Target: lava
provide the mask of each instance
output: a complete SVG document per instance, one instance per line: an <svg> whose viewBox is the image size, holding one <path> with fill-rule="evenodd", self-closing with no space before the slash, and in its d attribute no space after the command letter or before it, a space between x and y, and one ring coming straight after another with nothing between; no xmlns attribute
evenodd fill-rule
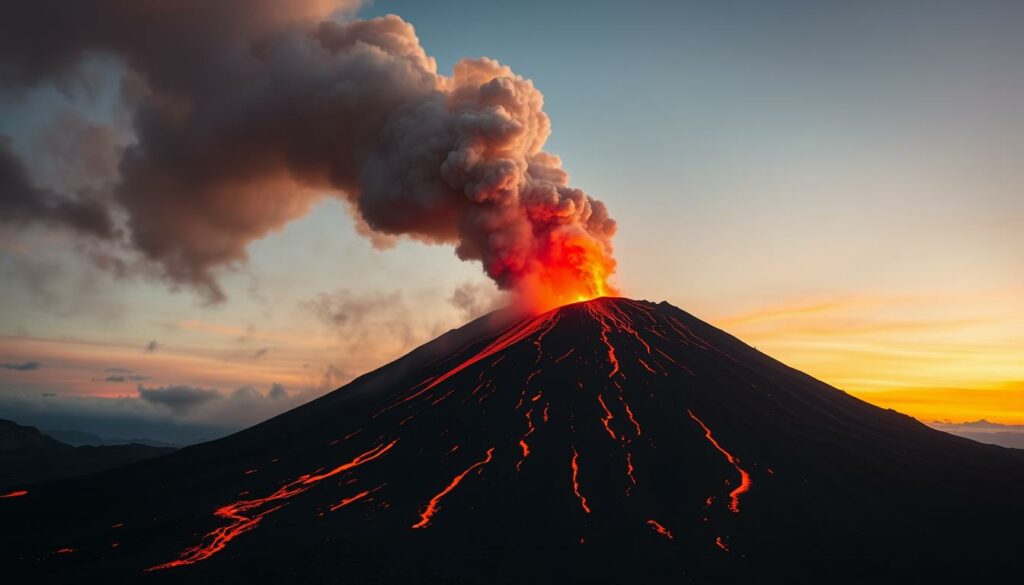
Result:
<svg viewBox="0 0 1024 585"><path fill-rule="evenodd" d="M650 519L646 521L648 525L659 534L665 537L670 540L674 538L671 532L662 525L653 519Z"/></svg>
<svg viewBox="0 0 1024 585"><path fill-rule="evenodd" d="M383 484L371 490L365 490L342 500L336 504L330 506L329 511L333 512L352 503L360 500L382 488Z"/></svg>
<svg viewBox="0 0 1024 585"><path fill-rule="evenodd" d="M522 450L522 459L517 465L517 470L525 458L528 457L530 452L528 444L523 440L519 440L519 444Z"/></svg>
<svg viewBox="0 0 1024 585"><path fill-rule="evenodd" d="M675 365L680 368L692 375L694 373L688 367L681 364L670 356L661 350L656 348L655 352L656 351Z"/></svg>
<svg viewBox="0 0 1024 585"><path fill-rule="evenodd" d="M522 320L473 356L441 375L431 380L419 390L408 396L397 403L382 410L380 414L403 403L408 402L431 390L460 372L484 359L512 346L533 334L540 332L543 325L553 326L555 319L549 313L535 317Z"/></svg>
<svg viewBox="0 0 1024 585"><path fill-rule="evenodd" d="M466 476L471 472L489 463L492 459L494 448L492 447L487 450L485 458L472 464L465 470L459 474L440 492L433 497L428 503L424 510L420 514L420 520L416 523L412 525L413 529L425 528L429 526L432 518L438 510L441 499L457 487Z"/></svg>
<svg viewBox="0 0 1024 585"><path fill-rule="evenodd" d="M636 436L638 437L642 435L642 430L640 425L636 419L632 411L621 392L620 392L619 396L622 403L626 411L628 417L632 424L633 424L636 431Z"/></svg>
<svg viewBox="0 0 1024 585"><path fill-rule="evenodd" d="M522 456L516 465L516 470L518 471L523 463L530 453L529 445L527 444L526 439L531 435L532 435L535 429L532 419L532 410L527 410L525 416L528 427L528 429L519 441L519 445L522 450Z"/></svg>
<svg viewBox="0 0 1024 585"><path fill-rule="evenodd" d="M618 438L612 429L610 423L613 417L612 413L611 413L600 394L598 394L597 399L605 414L602 420L603 425L606 431L614 441Z"/></svg>
<svg viewBox="0 0 1024 585"><path fill-rule="evenodd" d="M574 493L579 500L581 506L585 513L590 514L591 510L588 505L586 497L581 492L578 477L579 472L578 457L578 453L574 446L572 450L573 454L571 464L573 489Z"/></svg>
<svg viewBox="0 0 1024 585"><path fill-rule="evenodd" d="M749 491L752 483L750 476L745 470L740 467L739 460L721 446L714 438L711 431L692 411L688 410L689 416L702 427L705 433L705 437L717 450L723 454L739 473L741 477L740 485L730 492L730 500L729 509L735 513L739 513L739 496Z"/></svg>
<svg viewBox="0 0 1024 585"><path fill-rule="evenodd" d="M638 358L637 362L649 372L653 374L656 374L655 370L652 369L649 364L642 359Z"/></svg>
<svg viewBox="0 0 1024 585"><path fill-rule="evenodd" d="M628 451L626 452L627 475L630 480L632 485L627 490L627 496L634 485L638 484L634 474L635 470L632 460L632 454Z"/></svg>
<svg viewBox="0 0 1024 585"><path fill-rule="evenodd" d="M16 490L6 494L0 495L0 499L7 498L11 498L22 497L28 494L28 490Z"/></svg>
<svg viewBox="0 0 1024 585"><path fill-rule="evenodd" d="M610 327L602 314L596 308L596 303L586 303L585 308L599 324L601 329L600 334L602 341L607 349L608 360L613 366L611 371L607 377L612 378L616 373L620 373L620 366L616 356L614 347L609 340L608 335L611 331Z"/></svg>
<svg viewBox="0 0 1024 585"><path fill-rule="evenodd" d="M200 544L185 549L178 559L151 567L146 571L152 571L192 564L207 559L224 549L231 540L255 528L264 517L281 508L283 504L261 510L268 503L289 499L306 491L318 482L378 458L393 448L398 439L386 444L381 444L359 455L352 460L323 473L304 475L282 486L267 497L249 500L243 500L222 506L215 511L215 516L232 521L228 525L219 527L208 533Z"/></svg>

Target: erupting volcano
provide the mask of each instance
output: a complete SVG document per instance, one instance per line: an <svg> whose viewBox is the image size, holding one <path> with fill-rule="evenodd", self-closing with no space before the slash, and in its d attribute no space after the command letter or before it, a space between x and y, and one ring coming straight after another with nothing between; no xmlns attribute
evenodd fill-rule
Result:
<svg viewBox="0 0 1024 585"><path fill-rule="evenodd" d="M758 578L851 580L949 577L965 567L975 576L1021 567L1014 545L1024 506L1015 496L1024 488L1023 453L945 435L896 412L879 409L778 362L671 305L603 297L527 316L496 312L442 336L406 356L306 405L236 435L89 479L27 487L29 493L0 502L5 527L4 566L20 574L62 582L118 577L136 582L475 582L677 582Z"/></svg>

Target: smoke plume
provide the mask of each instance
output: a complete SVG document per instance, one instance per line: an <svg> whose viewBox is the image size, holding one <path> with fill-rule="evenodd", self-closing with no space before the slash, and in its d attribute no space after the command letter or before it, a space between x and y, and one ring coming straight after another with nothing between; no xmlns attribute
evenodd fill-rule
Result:
<svg viewBox="0 0 1024 585"><path fill-rule="evenodd" d="M336 0L98 0L86 1L39 0L12 4L0 25L0 78L8 90L67 80L87 56L111 55L124 65L121 99L132 112L133 141L121 153L118 179L98 216L95 199L83 200L27 185L16 161L0 148L0 171L17 179L0 186L0 220L59 223L95 238L124 239L174 283L195 287L214 300L224 297L215 277L216 269L245 261L247 245L301 216L322 196L335 196L349 203L360 232L382 247L402 236L454 246L459 259L479 261L497 285L547 305L614 292L606 282L615 267L610 244L616 228L603 203L572 187L558 157L543 151L551 129L540 90L502 64L487 58L462 60L449 75L440 75L409 23L394 15L364 20L350 18L356 3Z"/></svg>

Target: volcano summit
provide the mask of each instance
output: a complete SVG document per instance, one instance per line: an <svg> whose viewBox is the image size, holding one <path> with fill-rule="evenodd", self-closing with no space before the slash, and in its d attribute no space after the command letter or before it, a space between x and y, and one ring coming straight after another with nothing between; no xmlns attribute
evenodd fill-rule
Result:
<svg viewBox="0 0 1024 585"><path fill-rule="evenodd" d="M759 579L797 581L939 581L1020 573L1019 530L1024 517L1024 453L946 435L894 411L877 408L788 367L673 306L619 298L597 298L526 318L498 312L467 324L305 406L221 440L86 479L23 487L29 493L0 500L4 529L4 566L14 573L57 582L116 578L139 582L499 582L699 582Z"/></svg>

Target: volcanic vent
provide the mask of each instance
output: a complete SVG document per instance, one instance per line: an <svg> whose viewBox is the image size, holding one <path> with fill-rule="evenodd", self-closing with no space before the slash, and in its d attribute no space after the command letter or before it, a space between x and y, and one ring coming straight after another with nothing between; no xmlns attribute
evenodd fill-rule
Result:
<svg viewBox="0 0 1024 585"><path fill-rule="evenodd" d="M1006 494L1024 487L1024 461L1019 453L947 436L895 412L879 409L799 373L670 305L600 297L521 319L492 315L455 331L308 405L236 435L82 483L42 486L2 508L25 535L16 544L18 567L51 574L109 575L123 573L165 582L206 577L250 582L300 576L331 581L391 581L401 578L486 582L523 580L653 581L750 575L808 576L842 567L844 577L921 572L920 558L936 571L965 558L983 559L989 568L1014 561L999 554L998 536L1022 518L1020 505L979 486L997 480ZM980 547L959 535L980 528L998 542ZM938 539L925 520L940 512L950 532ZM976 510L998 505L1002 513L992 518Z"/></svg>

